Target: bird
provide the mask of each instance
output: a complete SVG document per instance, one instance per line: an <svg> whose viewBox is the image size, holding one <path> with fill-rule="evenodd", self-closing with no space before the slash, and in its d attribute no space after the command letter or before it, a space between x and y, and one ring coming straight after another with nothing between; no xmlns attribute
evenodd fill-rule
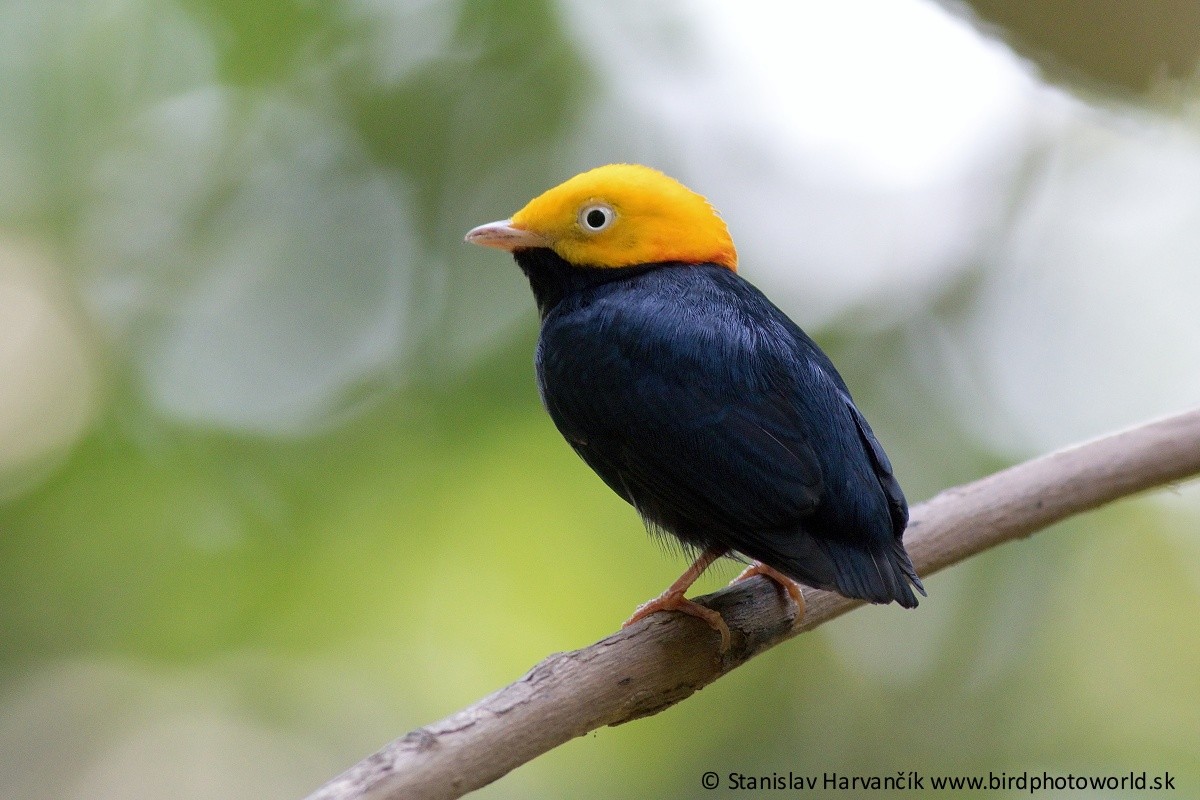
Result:
<svg viewBox="0 0 1200 800"><path fill-rule="evenodd" d="M924 588L902 543L909 508L887 455L829 357L796 323L739 273L737 252L725 221L705 197L652 167L636 164L610 164L585 171L534 198L509 218L475 227L465 235L468 243L509 251L528 280L542 321L534 359L540 399L562 436L608 487L632 506L652 533L672 535L697 558L663 594L638 607L625 626L660 611L679 611L700 618L720 634L722 652L730 646L730 632L720 613L685 598L690 585L714 562L727 555L751 564L735 581L762 574L787 591L803 619L804 600L800 584L875 603L915 607Z"/></svg>

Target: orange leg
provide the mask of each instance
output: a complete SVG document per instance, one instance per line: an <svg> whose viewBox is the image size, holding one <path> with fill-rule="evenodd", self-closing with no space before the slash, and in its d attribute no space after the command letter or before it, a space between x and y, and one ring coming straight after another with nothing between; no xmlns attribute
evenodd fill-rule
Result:
<svg viewBox="0 0 1200 800"><path fill-rule="evenodd" d="M787 593L795 603L798 609L796 619L797 624L804 617L806 606L801 587L799 583L774 569L756 560L734 579L731 583L735 583L757 575L761 575L773 581Z"/></svg>
<svg viewBox="0 0 1200 800"><path fill-rule="evenodd" d="M704 621L721 635L721 654L729 650L731 639L729 628L719 613L713 610L687 599L684 595L689 588L712 563L726 554L729 550L719 547L710 547L704 551L688 569L661 595L639 606L622 627L626 627L652 614L662 611L677 611L694 616Z"/></svg>

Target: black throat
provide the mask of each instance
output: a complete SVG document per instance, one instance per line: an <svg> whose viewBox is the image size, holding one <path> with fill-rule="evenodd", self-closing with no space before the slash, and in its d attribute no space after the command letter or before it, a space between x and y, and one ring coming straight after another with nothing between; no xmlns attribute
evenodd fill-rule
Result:
<svg viewBox="0 0 1200 800"><path fill-rule="evenodd" d="M532 248L513 251L514 258L528 279L542 319L565 297L574 293L612 281L625 279L648 270L657 265L640 265L628 267L608 268L571 265L549 248Z"/></svg>

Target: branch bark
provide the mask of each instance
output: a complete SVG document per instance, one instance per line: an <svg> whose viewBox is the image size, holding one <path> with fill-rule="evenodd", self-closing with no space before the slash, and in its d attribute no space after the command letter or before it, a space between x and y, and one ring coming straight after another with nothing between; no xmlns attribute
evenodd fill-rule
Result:
<svg viewBox="0 0 1200 800"><path fill-rule="evenodd" d="M693 616L659 613L585 648L549 656L520 679L467 708L394 741L318 790L308 800L441 800L460 797L565 742L602 726L619 724L662 711L769 648L863 604L829 592L806 589L807 613L802 620L793 620L793 608L771 582L759 576L698 599L723 615L732 633L732 647L721 656L718 634ZM1147 489L1179 481L1200 473L1200 408L1043 456L942 493L914 508L905 542L920 575L926 576L1004 542L1029 535L1057 521Z"/></svg>

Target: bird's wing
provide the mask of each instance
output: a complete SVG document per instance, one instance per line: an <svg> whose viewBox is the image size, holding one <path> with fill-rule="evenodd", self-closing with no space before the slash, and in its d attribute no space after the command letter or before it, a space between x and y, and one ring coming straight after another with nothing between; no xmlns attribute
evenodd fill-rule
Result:
<svg viewBox="0 0 1200 800"><path fill-rule="evenodd" d="M844 402L851 413L864 446L871 460L875 475L887 499L894 536L899 537L907 526L909 513L906 499L898 482L894 475L890 460L864 417L847 394L844 397Z"/></svg>
<svg viewBox="0 0 1200 800"><path fill-rule="evenodd" d="M719 385L708 376L681 389L649 379L642 395L650 398L665 392L679 404L655 413L642 413L636 421L636 436L623 440L622 461L635 479L679 507L703 509L712 521L738 529L768 529L793 524L813 510L821 496L823 477L820 464L802 426L797 425L791 405L782 395Z"/></svg>
<svg viewBox="0 0 1200 800"><path fill-rule="evenodd" d="M658 348L644 331L636 348L623 347L619 337L591 337L553 356L572 363L547 363L543 393L548 409L567 439L608 485L636 506L651 521L662 524L672 510L685 510L713 528L740 531L781 529L793 526L813 510L822 496L824 475L811 431L826 412L805 407L794 391L795 380L783 362L751 347L728 353L721 359L703 358L669 341Z"/></svg>

